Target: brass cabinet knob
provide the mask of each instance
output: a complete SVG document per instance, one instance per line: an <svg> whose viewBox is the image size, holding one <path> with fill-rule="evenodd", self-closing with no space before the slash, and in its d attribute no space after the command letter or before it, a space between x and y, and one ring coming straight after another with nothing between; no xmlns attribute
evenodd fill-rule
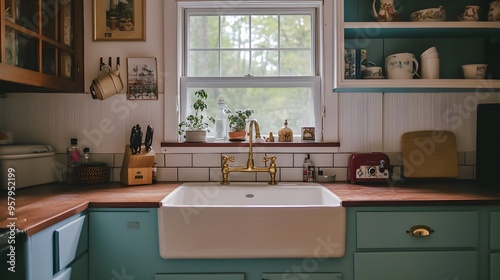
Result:
<svg viewBox="0 0 500 280"><path fill-rule="evenodd" d="M427 226L423 225L416 225L412 227L411 226L410 230L405 231L410 235L420 237L430 236L434 231L434 230Z"/></svg>

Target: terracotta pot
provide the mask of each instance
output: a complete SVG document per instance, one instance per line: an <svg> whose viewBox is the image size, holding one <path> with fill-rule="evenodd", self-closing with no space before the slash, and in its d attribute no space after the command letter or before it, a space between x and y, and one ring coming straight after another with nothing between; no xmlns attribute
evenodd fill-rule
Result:
<svg viewBox="0 0 500 280"><path fill-rule="evenodd" d="M229 132L229 139L232 140L245 140L246 138L246 131L231 131L233 132Z"/></svg>
<svg viewBox="0 0 500 280"><path fill-rule="evenodd" d="M206 142L206 131L186 131L185 134L185 142Z"/></svg>

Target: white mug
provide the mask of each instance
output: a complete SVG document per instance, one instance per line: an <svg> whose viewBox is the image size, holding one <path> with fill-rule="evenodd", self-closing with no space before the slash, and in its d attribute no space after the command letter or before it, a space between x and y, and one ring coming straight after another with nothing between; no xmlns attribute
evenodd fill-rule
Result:
<svg viewBox="0 0 500 280"><path fill-rule="evenodd" d="M422 58L421 61L421 67L422 79L439 79L439 58Z"/></svg>
<svg viewBox="0 0 500 280"><path fill-rule="evenodd" d="M417 72L419 68L419 64L415 57L412 53L398 53L386 57L385 61L387 76L388 79L412 79Z"/></svg>
<svg viewBox="0 0 500 280"><path fill-rule="evenodd" d="M490 2L489 6L488 21L500 21L500 1L492 1L494 2Z"/></svg>

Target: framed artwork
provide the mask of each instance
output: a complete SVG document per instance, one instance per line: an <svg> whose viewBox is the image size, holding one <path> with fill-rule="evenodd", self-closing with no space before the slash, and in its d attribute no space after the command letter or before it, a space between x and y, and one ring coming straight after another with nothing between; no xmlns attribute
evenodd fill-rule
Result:
<svg viewBox="0 0 500 280"><path fill-rule="evenodd" d="M145 41L145 4L146 0L93 0L93 41Z"/></svg>
<svg viewBox="0 0 500 280"><path fill-rule="evenodd" d="M127 58L127 99L132 100L158 100L158 86L157 63L157 59L153 57L151 58Z"/></svg>

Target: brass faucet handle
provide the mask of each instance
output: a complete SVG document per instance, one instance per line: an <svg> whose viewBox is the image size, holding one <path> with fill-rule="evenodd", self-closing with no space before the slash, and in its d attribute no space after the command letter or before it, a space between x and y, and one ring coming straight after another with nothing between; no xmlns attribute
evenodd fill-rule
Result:
<svg viewBox="0 0 500 280"><path fill-rule="evenodd" d="M228 161L232 162L236 161L235 160L234 156L231 156L229 157L225 155L223 155L222 154L221 159L222 164L227 164Z"/></svg>
<svg viewBox="0 0 500 280"><path fill-rule="evenodd" d="M265 157L263 158L263 162L266 162L271 161L271 164L274 164L276 160L276 156L271 156L273 157Z"/></svg>

